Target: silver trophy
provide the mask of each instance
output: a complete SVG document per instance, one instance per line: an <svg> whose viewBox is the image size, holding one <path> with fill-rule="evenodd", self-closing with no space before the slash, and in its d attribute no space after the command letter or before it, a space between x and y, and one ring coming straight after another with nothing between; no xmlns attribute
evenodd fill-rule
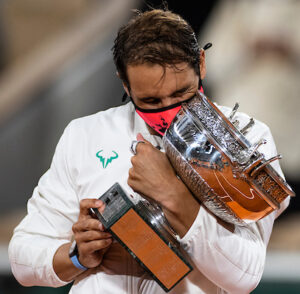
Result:
<svg viewBox="0 0 300 294"><path fill-rule="evenodd" d="M280 154L268 160L257 150L260 145L265 143L264 139L253 146L246 138L245 134L254 123L252 118L243 129L238 130L238 121L233 119L238 107L237 103L228 119L202 92L197 92L196 96L188 102L184 103L163 137L164 148L169 159L177 173L196 198L208 208L214 214L227 222L239 225L244 225L259 220L273 211L280 208L280 204L286 197L295 195L293 191L285 181L274 169L269 163L280 158Z"/></svg>

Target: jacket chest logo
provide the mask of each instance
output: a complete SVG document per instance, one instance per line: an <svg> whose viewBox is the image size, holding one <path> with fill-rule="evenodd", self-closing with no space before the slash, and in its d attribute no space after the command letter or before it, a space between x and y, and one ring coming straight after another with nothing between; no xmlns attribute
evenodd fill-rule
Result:
<svg viewBox="0 0 300 294"><path fill-rule="evenodd" d="M105 169L111 162L119 157L117 152L113 151L112 150L108 156L105 156L103 150L101 150L96 153L96 157L98 157L101 163L103 168Z"/></svg>

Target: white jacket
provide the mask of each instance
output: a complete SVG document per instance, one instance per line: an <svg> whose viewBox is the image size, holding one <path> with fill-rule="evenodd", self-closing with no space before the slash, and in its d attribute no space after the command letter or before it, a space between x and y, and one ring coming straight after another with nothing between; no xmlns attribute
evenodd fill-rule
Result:
<svg viewBox="0 0 300 294"><path fill-rule="evenodd" d="M25 286L39 285L44 286L57 287L67 284L58 278L53 269L52 262L55 252L61 245L70 241L72 237L72 225L77 221L79 213L79 200L86 198L98 198L116 182L120 183L129 195L132 191L127 184L128 171L131 166L130 160L131 156L130 147L138 132L155 145L162 144L159 137L150 135L143 120L135 113L132 103L72 121L65 130L57 146L50 169L42 176L28 203L28 214L16 228L9 246L9 255L13 273L18 281ZM181 243L192 259L194 270L169 292L174 293L248 293L256 287L262 275L265 261L266 249L272 229L274 219L288 204L288 198L283 204L281 210L273 213L249 227L236 227L233 234L217 223L215 218L201 208L196 219L187 234L182 238ZM99 267L85 272L75 280L70 293L109 293L152 294L165 293L160 287L117 242L114 242ZM261 138L267 139L268 143L260 148L267 158L276 155L276 149L269 128L257 120L255 125L246 137L253 144ZM246 114L237 113L237 117L243 127L250 119ZM101 154L103 158L118 157L111 160L101 160L95 154ZM224 106L220 108L227 116L230 110ZM279 164L274 162L275 169L282 175Z"/></svg>

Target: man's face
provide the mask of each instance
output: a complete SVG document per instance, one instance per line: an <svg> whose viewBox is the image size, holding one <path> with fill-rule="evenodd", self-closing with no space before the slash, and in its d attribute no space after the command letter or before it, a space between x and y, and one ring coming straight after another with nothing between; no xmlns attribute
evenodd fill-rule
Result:
<svg viewBox="0 0 300 294"><path fill-rule="evenodd" d="M157 64L152 64L130 65L127 68L127 74L130 86L130 93L128 93L132 98L134 102L138 107L146 109L155 109L169 106L176 103L186 100L194 95L198 89L199 79L194 70L186 63L179 63L174 66L165 66L165 74L163 67Z"/></svg>

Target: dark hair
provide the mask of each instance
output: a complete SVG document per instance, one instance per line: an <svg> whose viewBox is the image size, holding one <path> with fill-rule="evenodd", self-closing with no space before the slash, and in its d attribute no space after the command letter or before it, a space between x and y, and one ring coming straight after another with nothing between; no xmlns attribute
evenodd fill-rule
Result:
<svg viewBox="0 0 300 294"><path fill-rule="evenodd" d="M128 65L134 65L146 63L159 64L165 68L166 65L174 65L181 62L186 62L194 69L197 75L200 75L199 68L199 46L194 32L190 25L180 16L167 10L154 9L143 13L139 12L124 26L120 28L112 49L115 64L120 77L125 84L129 87L129 83L126 70Z"/></svg>

